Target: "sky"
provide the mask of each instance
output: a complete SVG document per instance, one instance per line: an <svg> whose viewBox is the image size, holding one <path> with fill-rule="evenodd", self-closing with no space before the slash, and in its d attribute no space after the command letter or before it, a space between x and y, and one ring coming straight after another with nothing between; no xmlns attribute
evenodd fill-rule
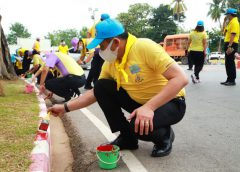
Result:
<svg viewBox="0 0 240 172"><path fill-rule="evenodd" d="M46 36L48 32L52 32L55 30L76 29L80 31L83 26L91 27L93 25L93 21L91 17L93 11L89 11L89 8L96 9L95 14L96 21L100 18L101 13L108 13L114 19L119 13L128 11L130 5L137 3L147 3L156 9L160 4L170 4L173 0L84 0L37 0L0 0L0 13L2 16L2 21L1 23L4 30L5 34L8 34L11 24L18 22L24 25L32 35L32 38L42 37ZM218 23L213 22L207 15L209 8L208 2L209 4L213 0L184 0L185 4L187 5L186 18L185 22L181 25L188 30L195 28L196 24L198 20L203 20L205 24L205 29L210 30L213 28L218 27Z"/></svg>

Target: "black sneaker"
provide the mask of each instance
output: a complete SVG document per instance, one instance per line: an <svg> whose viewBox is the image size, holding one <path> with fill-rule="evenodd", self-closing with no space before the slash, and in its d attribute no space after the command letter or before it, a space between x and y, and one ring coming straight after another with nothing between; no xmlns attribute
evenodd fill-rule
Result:
<svg viewBox="0 0 240 172"><path fill-rule="evenodd" d="M90 86L85 86L84 89L89 90L90 90L94 87Z"/></svg>
<svg viewBox="0 0 240 172"><path fill-rule="evenodd" d="M170 134L169 138L168 138L164 140L163 140L161 144L155 144L153 147L151 156L154 157L161 157L166 156L170 154L172 149L172 144L175 138L175 135L172 129L170 130Z"/></svg>
<svg viewBox="0 0 240 172"><path fill-rule="evenodd" d="M228 81L224 81L226 82L220 82L221 85L225 85Z"/></svg>
<svg viewBox="0 0 240 172"><path fill-rule="evenodd" d="M237 84L234 82L227 82L223 85L228 86L235 86Z"/></svg>
<svg viewBox="0 0 240 172"><path fill-rule="evenodd" d="M134 138L131 138L133 139L122 137L124 136L120 134L115 140L109 143L109 144L113 145L117 145L120 149L121 150L127 149L130 150L134 150L138 149L138 140Z"/></svg>

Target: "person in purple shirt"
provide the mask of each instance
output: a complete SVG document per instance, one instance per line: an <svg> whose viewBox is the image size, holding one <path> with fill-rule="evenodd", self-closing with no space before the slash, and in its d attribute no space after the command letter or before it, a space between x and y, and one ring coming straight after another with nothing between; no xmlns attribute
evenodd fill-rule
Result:
<svg viewBox="0 0 240 172"><path fill-rule="evenodd" d="M85 76L83 69L79 66L75 60L68 55L60 52L55 52L57 53L50 53L46 54L46 61L45 59L46 64L43 69L42 71L40 83L40 91L42 94L45 90L45 88L57 95L61 97L65 98L65 101L69 101L74 94L80 95L79 87L85 86L84 85L86 81ZM47 72L48 72L50 68L54 68L55 66L59 72L60 72L62 77L51 79L46 81Z"/></svg>

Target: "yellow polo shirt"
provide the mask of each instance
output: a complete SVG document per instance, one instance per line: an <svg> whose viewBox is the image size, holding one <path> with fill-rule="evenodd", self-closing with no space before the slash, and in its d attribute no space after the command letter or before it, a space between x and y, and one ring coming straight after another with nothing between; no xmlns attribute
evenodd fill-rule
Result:
<svg viewBox="0 0 240 172"><path fill-rule="evenodd" d="M228 24L225 29L226 34L225 37L224 42L230 42L231 35L232 33L236 33L236 34L233 41L234 43L238 43L239 41L239 25L238 18L236 17L234 17Z"/></svg>
<svg viewBox="0 0 240 172"><path fill-rule="evenodd" d="M204 51L203 40L206 39L207 39L207 35L205 31L202 32L192 31L190 34L191 43L189 49L189 51Z"/></svg>
<svg viewBox="0 0 240 172"><path fill-rule="evenodd" d="M41 55L36 54L34 55L33 56L33 63L34 67L36 65L41 65L40 71L41 69L42 71L42 69L45 65L45 63L40 56Z"/></svg>
<svg viewBox="0 0 240 172"><path fill-rule="evenodd" d="M38 52L40 52L40 42L39 41L35 41L33 48L35 50Z"/></svg>
<svg viewBox="0 0 240 172"><path fill-rule="evenodd" d="M120 75L120 86L127 91L127 92L132 99L141 104L145 103L161 91L168 82L168 80L162 75L172 64L176 63L164 50L161 46L154 42L149 39L143 38L139 38L133 44L131 48L127 57L124 69L128 77L128 82L124 79L123 75ZM115 66L115 63L110 63L105 61L103 65L101 73L99 79L103 78L117 80L118 71ZM177 96L185 96L185 91L186 90L182 89Z"/></svg>
<svg viewBox="0 0 240 172"><path fill-rule="evenodd" d="M92 38L84 38L82 39L85 49L84 47L81 51L81 56L86 56L88 54L94 53L94 50L96 49L91 49L87 51L86 46L87 48L88 42L89 44L92 40Z"/></svg>
<svg viewBox="0 0 240 172"><path fill-rule="evenodd" d="M58 48L59 52L66 54L68 54L68 46L67 45L63 46L61 44Z"/></svg>

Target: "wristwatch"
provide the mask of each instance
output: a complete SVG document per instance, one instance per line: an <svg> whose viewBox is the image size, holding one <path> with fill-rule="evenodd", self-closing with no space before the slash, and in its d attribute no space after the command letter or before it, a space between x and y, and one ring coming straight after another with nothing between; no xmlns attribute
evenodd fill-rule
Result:
<svg viewBox="0 0 240 172"><path fill-rule="evenodd" d="M84 60L83 62L84 66L86 63Z"/></svg>
<svg viewBox="0 0 240 172"><path fill-rule="evenodd" d="M65 101L64 106L65 112L70 112L69 108L68 107L66 102Z"/></svg>

